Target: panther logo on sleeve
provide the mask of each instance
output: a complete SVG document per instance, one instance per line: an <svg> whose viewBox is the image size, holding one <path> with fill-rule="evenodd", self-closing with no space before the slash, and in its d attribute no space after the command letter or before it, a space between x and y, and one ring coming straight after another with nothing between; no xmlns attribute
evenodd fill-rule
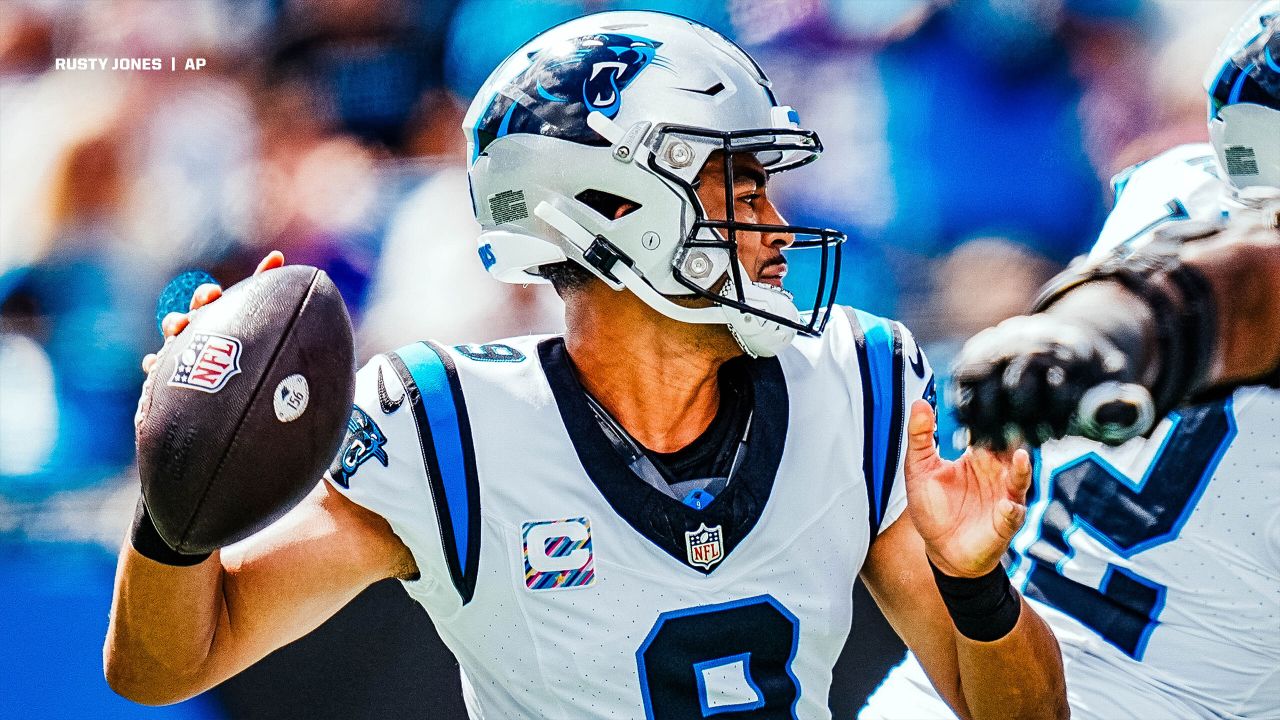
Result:
<svg viewBox="0 0 1280 720"><path fill-rule="evenodd" d="M333 481L344 488L349 488L351 479L362 464L371 458L376 458L385 468L388 464L388 458L384 448L387 442L386 436L368 414L359 407L353 405L352 413L349 419L347 436L329 470L330 475Z"/></svg>

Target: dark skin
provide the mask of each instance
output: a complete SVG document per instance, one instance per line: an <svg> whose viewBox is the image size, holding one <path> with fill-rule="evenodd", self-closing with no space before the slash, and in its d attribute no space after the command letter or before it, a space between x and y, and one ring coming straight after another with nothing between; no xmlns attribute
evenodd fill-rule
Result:
<svg viewBox="0 0 1280 720"><path fill-rule="evenodd" d="M1230 387L1260 378L1280 366L1280 231L1274 225L1278 207L1269 215L1247 215L1212 236L1186 243L1179 254L1184 263L1199 270L1210 282L1217 311L1217 340L1212 365L1203 387ZM1085 283L1046 310L1050 314L1079 315L1078 308L1120 305L1130 309L1131 321L1145 329L1147 335L1155 324L1149 308L1121 285L1111 282Z"/></svg>
<svg viewBox="0 0 1280 720"><path fill-rule="evenodd" d="M1183 254L1184 262L1199 269L1210 281L1218 310L1218 344L1207 384L1214 387L1235 385L1260 377L1280 366L1280 220L1280 203L1272 205L1254 221L1233 225L1214 237L1188 244Z"/></svg>
<svg viewBox="0 0 1280 720"><path fill-rule="evenodd" d="M409 578L419 574L413 556L383 519L359 506L324 482L298 507L268 529L191 567L170 567L140 556L127 541L121 551L104 663L109 684L126 697L149 704L173 703L216 685L277 648L311 631L372 582L388 577ZM1066 701L1059 649L1049 628L1024 601L1016 627L996 642L976 642L957 633L938 594L926 557L953 577L978 577L994 569L1026 516L1022 501L1030 481L1030 463L1025 451L1006 457L978 450L953 463L940 458L933 443L934 418L928 402L918 401L911 408L905 466L910 510L874 540L861 573L889 620L917 654L941 693L963 718L1065 717ZM566 296L566 345L584 385L640 443L661 453L685 447L710 424L719 405L718 369L742 352L725 326L684 324L664 317L631 294L594 282ZM794 239L786 234L738 232L738 255L752 280L780 284L786 269L780 254ZM782 219L765 192L766 174L752 158L740 158L732 191L738 221L781 224ZM724 217L723 165L713 159L700 176L698 193L711 219ZM212 286L198 290L192 308L215 301L221 291ZM170 338L186 326L186 316L173 316L163 323ZM284 258L275 252L262 261L259 272L281 266ZM156 360L149 355L143 366L149 370Z"/></svg>
<svg viewBox="0 0 1280 720"><path fill-rule="evenodd" d="M954 376L961 390L958 411L975 441L1000 446L1007 438L1007 427L1016 426L1020 435L1038 443L1073 432L1070 421L1085 391L1108 378L1139 384L1155 395L1167 361L1157 335L1159 324L1149 304L1115 280L1095 280L1069 289L1041 313L1012 318L971 338L956 361ZM1176 232L1187 233L1173 251L1184 266L1196 269L1207 282L1216 316L1215 338L1193 336L1183 341L1197 347L1213 342L1204 378L1183 380L1190 386L1172 387L1163 402L1172 405L1273 378L1280 365L1280 233L1280 203L1265 211L1238 212L1224 229L1206 225L1189 225ZM1182 293L1168 276L1158 272L1147 281L1169 298L1181 299ZM1047 366L1056 366L1059 382L1050 385L1041 381ZM1086 425L1077 431L1092 432Z"/></svg>

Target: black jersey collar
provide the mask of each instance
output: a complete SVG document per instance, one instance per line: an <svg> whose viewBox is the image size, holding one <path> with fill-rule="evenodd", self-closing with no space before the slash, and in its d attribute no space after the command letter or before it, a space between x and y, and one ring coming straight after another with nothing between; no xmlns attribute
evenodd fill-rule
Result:
<svg viewBox="0 0 1280 720"><path fill-rule="evenodd" d="M730 485L709 505L699 511L659 491L634 475L613 447L594 417L565 350L563 338L553 337L538 343L538 354L565 426L585 471L615 512L639 533L685 566L709 574L726 562L729 554L753 529L767 504L781 459L788 427L789 409L787 390L781 366L776 358L745 360L753 387L754 416L746 458ZM698 531L704 525L708 528L720 527L723 557L709 568L693 565L688 556L687 535Z"/></svg>

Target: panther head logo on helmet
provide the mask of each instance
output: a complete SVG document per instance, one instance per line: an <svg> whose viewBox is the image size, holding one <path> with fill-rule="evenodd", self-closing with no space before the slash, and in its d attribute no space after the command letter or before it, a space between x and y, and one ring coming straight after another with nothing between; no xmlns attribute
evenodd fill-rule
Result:
<svg viewBox="0 0 1280 720"><path fill-rule="evenodd" d="M476 127L476 152L483 152L490 142L511 133L528 133L549 135L591 145L608 145L607 141L587 126L587 115L595 110L610 118L615 117L621 105L623 90L654 61L659 42L633 35L608 33L596 33L551 46L531 54L532 64L517 76L493 98ZM526 99L538 98L539 102L521 102Z"/></svg>

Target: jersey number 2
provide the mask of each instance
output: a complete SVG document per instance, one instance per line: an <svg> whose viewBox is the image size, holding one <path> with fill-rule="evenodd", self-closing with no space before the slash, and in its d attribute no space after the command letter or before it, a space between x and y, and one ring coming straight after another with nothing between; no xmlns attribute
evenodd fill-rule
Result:
<svg viewBox="0 0 1280 720"><path fill-rule="evenodd" d="M731 602L662 613L636 654L646 716L650 720L667 720L708 717L723 713L730 717L756 720L793 718L801 688L791 669L798 645L798 619L774 598L766 595Z"/></svg>
<svg viewBox="0 0 1280 720"><path fill-rule="evenodd" d="M1026 551L1032 564L1025 593L1070 615L1133 658L1140 661L1164 604L1165 587L1119 566L1109 563L1097 588L1065 578L1061 570L1075 552L1070 543L1071 534L1082 531L1124 559L1175 539L1191 514L1235 432L1229 401L1189 408L1177 417L1142 478L1134 481L1093 453L1054 470L1049 478L1053 494L1044 512L1038 539Z"/></svg>

